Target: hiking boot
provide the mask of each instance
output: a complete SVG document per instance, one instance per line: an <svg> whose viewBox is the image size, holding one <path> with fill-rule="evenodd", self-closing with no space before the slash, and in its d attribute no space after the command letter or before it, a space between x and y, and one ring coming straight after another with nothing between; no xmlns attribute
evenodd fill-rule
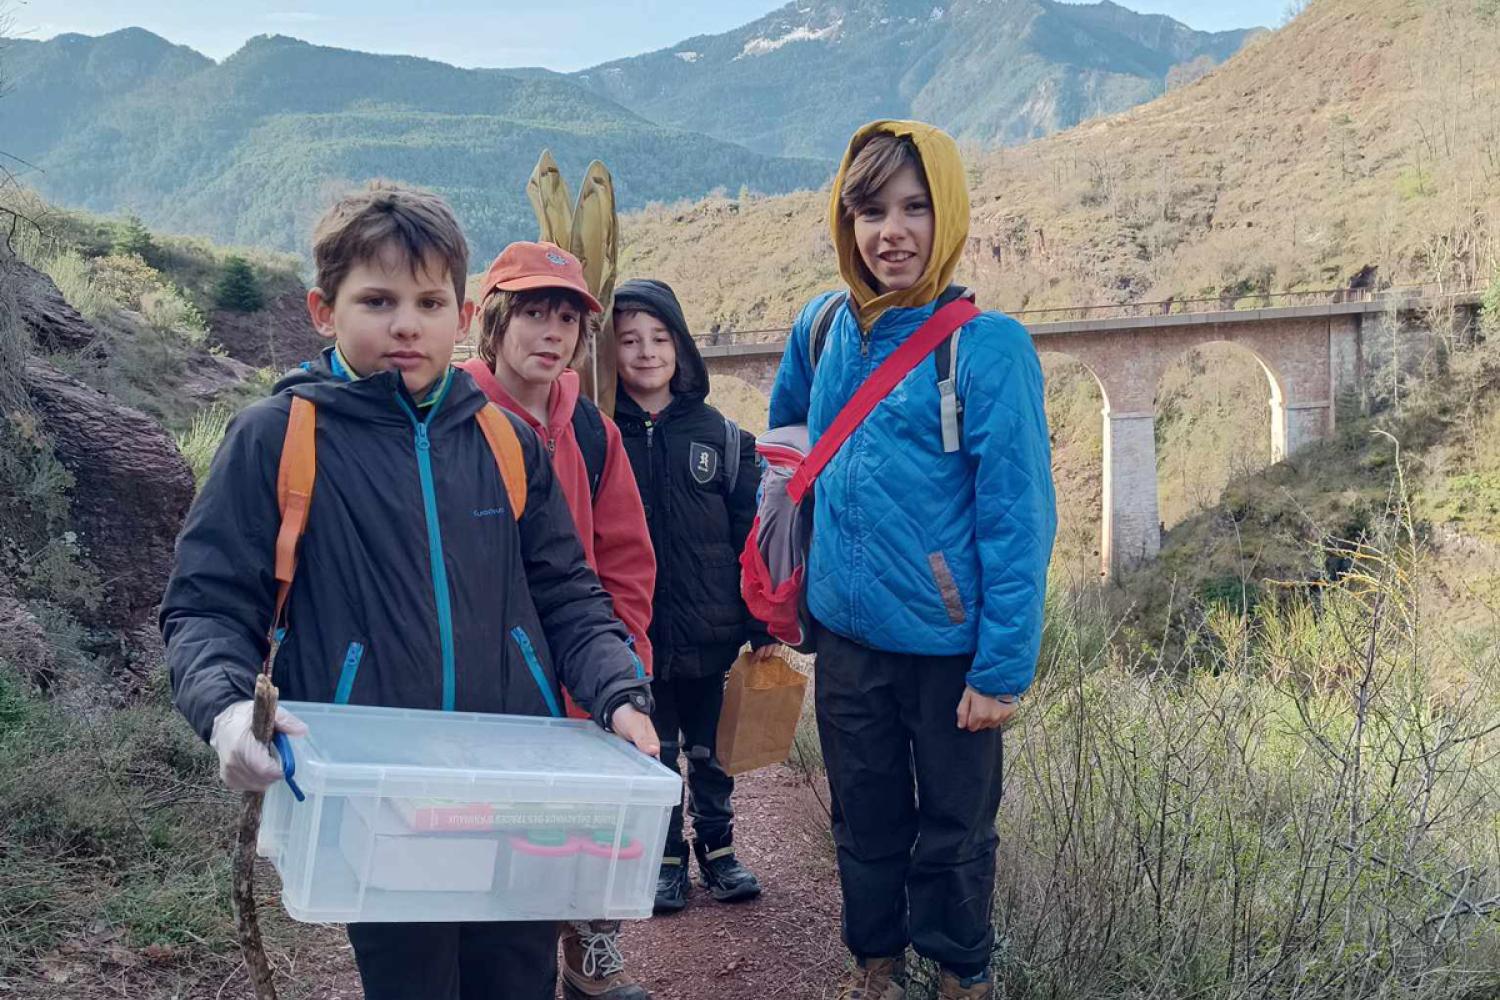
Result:
<svg viewBox="0 0 1500 1000"><path fill-rule="evenodd" d="M563 952L562 975L564 1000L651 1000L651 994L636 983L625 970L623 957L618 947L619 921L570 922L565 927L562 937Z"/></svg>
<svg viewBox="0 0 1500 1000"><path fill-rule="evenodd" d="M687 856L683 855L665 855L662 860L657 885L654 906L654 913L672 913L682 910L686 905L691 885L687 865Z"/></svg>
<svg viewBox="0 0 1500 1000"><path fill-rule="evenodd" d="M748 900L760 895L762 890L757 878L736 860L732 845L726 845L716 850L708 851L701 842L694 842L694 849L702 884L709 890L714 898L721 902L734 902Z"/></svg>
<svg viewBox="0 0 1500 1000"><path fill-rule="evenodd" d="M892 958L870 958L856 961L846 977L837 996L839 1000L902 1000L906 997L904 957Z"/></svg>
<svg viewBox="0 0 1500 1000"><path fill-rule="evenodd" d="M961 978L947 969L941 969L938 990L938 1000L992 1000L994 993L994 985L988 969L975 977Z"/></svg>

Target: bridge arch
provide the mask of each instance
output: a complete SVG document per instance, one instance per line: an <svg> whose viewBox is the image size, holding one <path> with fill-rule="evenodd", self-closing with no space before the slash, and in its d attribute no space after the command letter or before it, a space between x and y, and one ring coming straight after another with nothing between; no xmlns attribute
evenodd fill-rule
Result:
<svg viewBox="0 0 1500 1000"><path fill-rule="evenodd" d="M1078 582L1098 575L1103 543L1106 505L1103 498L1101 415L1108 412L1108 398L1097 372L1067 351L1047 349L1038 351L1045 382L1045 401L1050 432L1057 501L1058 528L1052 570Z"/></svg>
<svg viewBox="0 0 1500 1000"><path fill-rule="evenodd" d="M1251 347L1234 341L1209 339L1184 349L1165 365L1157 381L1154 406L1160 520L1166 529L1216 502L1229 481L1279 461L1286 456L1287 396L1284 379L1271 362Z"/></svg>

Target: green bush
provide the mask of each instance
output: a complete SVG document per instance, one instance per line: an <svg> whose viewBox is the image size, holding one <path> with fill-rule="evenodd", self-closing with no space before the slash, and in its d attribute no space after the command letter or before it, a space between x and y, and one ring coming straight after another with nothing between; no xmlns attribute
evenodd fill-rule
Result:
<svg viewBox="0 0 1500 1000"><path fill-rule="evenodd" d="M206 339L207 325L201 313L176 288L168 287L148 294L141 299L141 312L148 325L159 335L168 338L180 338L183 343L192 346L201 346Z"/></svg>
<svg viewBox="0 0 1500 1000"><path fill-rule="evenodd" d="M135 256L145 259L150 257L156 248L150 232L139 218L132 214L114 226L111 250L113 254Z"/></svg>
<svg viewBox="0 0 1500 1000"><path fill-rule="evenodd" d="M264 295L249 263L243 256L231 255L226 259L221 276L215 288L214 299L219 308L244 313L259 311L264 305Z"/></svg>
<svg viewBox="0 0 1500 1000"><path fill-rule="evenodd" d="M91 273L95 287L110 298L118 308L138 310L146 297L163 289L167 285L163 275L139 256L110 254L90 261Z"/></svg>
<svg viewBox="0 0 1500 1000"><path fill-rule="evenodd" d="M1238 601L1218 604L1207 614L1183 664L1160 664L1119 649L1091 662L1068 633L1105 630L1086 608L1049 625L1048 658L1008 744L1007 795L1001 809L996 958L1004 995L1092 1000L1117 997L1362 998L1488 997L1500 990L1500 930L1487 914L1500 891L1500 853L1488 791L1500 777L1490 734L1497 709L1487 661L1457 662L1421 630L1411 543L1387 538L1386 549L1363 548L1356 572L1314 598L1263 603L1252 614L1237 613ZM1456 671L1471 679L1458 687L1443 682Z"/></svg>

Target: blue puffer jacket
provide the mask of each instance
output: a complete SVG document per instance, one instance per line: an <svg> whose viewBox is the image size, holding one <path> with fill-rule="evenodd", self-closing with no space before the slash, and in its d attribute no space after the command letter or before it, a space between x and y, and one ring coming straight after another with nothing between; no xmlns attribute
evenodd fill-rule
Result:
<svg viewBox="0 0 1500 1000"><path fill-rule="evenodd" d="M817 620L833 631L875 649L923 655L975 655L968 684L985 695L1018 694L1031 684L1039 650L1046 577L1055 530L1055 509L1041 371L1030 337L1018 321L990 311L968 323L960 335L956 363L957 391L964 410L961 450L943 453L935 361L929 358L912 370L845 443L818 480L808 583L809 608ZM807 423L814 444L866 377L932 314L936 305L885 310L863 337L847 303L838 309L814 376L808 346L810 326L826 294L806 305L794 325L771 397L770 426Z"/></svg>

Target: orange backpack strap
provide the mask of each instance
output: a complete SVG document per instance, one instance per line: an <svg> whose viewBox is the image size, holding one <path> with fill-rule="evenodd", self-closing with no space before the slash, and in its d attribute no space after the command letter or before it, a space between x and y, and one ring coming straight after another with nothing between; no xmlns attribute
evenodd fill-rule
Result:
<svg viewBox="0 0 1500 1000"><path fill-rule="evenodd" d="M475 416L478 421L498 466L515 520L519 522L525 510L527 499L527 478L524 457L520 441L510 420L493 404L487 404Z"/></svg>
<svg viewBox="0 0 1500 1000"><path fill-rule="evenodd" d="M279 584L271 628L274 647L274 634L280 628L286 601L295 572L299 542L306 528L317 468L315 435L316 421L316 406L308 400L293 395L277 476L277 497L281 518L275 553L275 578Z"/></svg>

